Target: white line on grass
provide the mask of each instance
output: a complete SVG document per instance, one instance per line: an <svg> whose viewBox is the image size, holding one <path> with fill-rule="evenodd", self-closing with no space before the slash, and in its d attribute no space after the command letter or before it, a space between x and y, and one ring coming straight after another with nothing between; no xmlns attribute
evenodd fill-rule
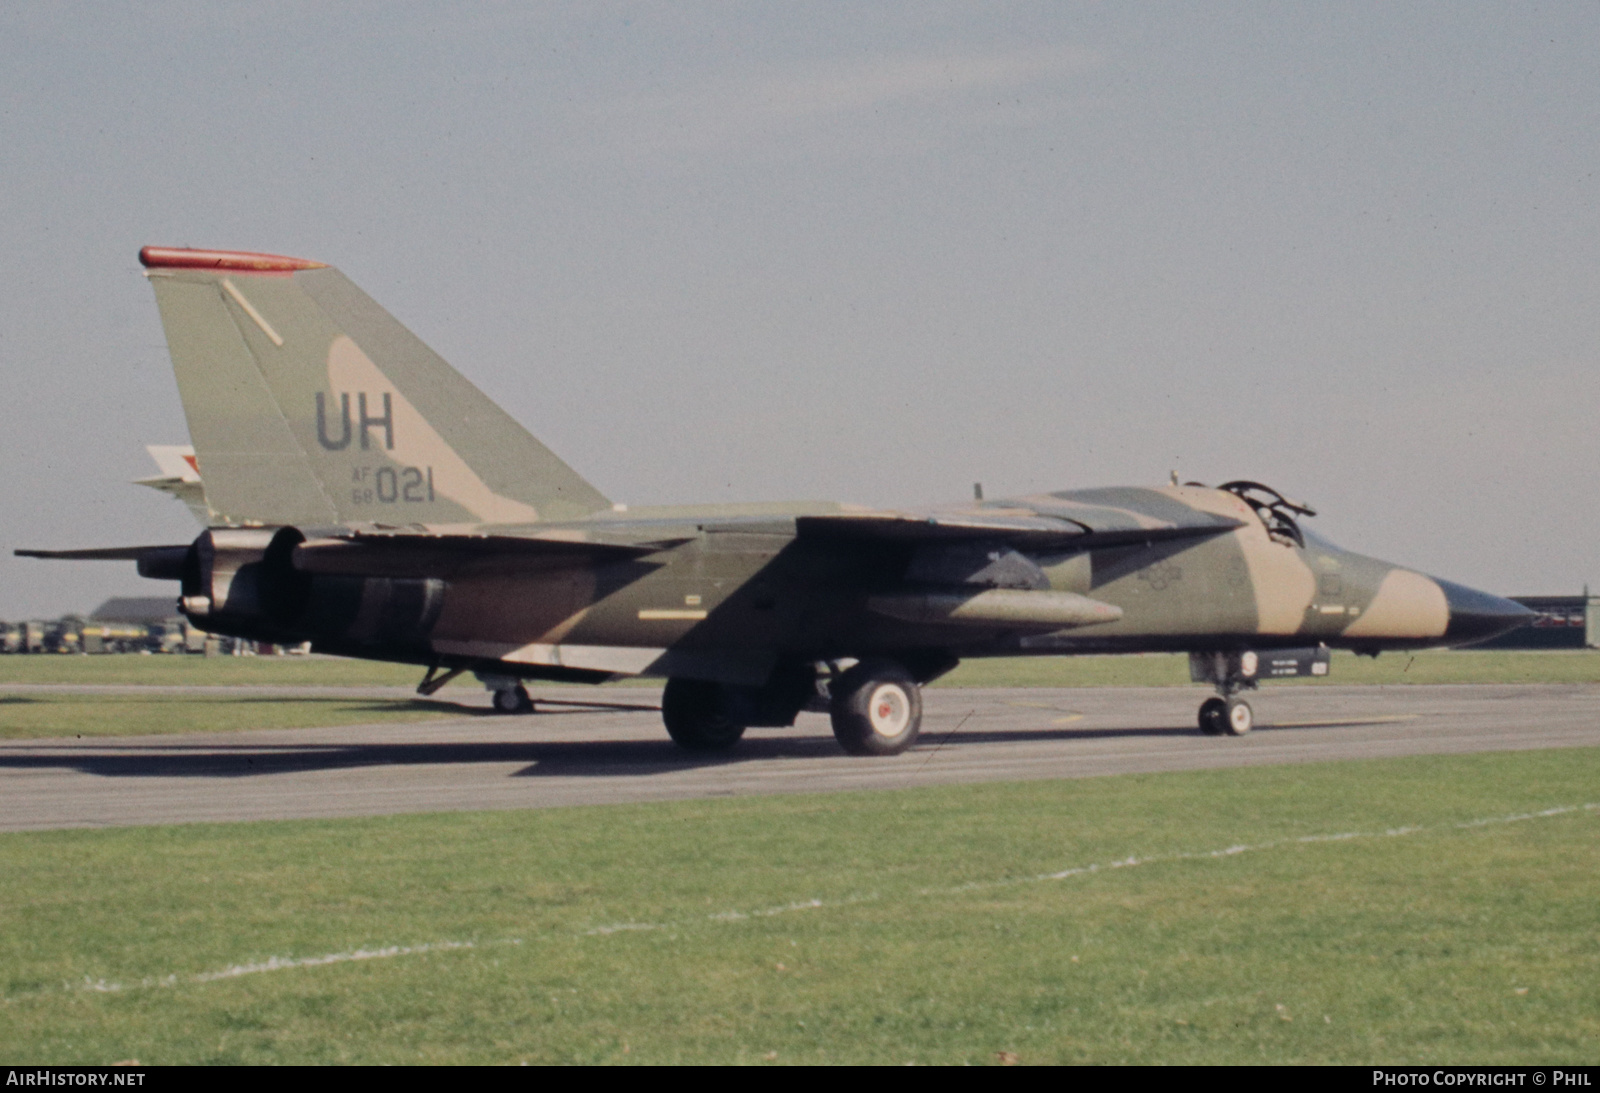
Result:
<svg viewBox="0 0 1600 1093"><path fill-rule="evenodd" d="M410 946L395 946L373 949L362 949L302 958L271 957L262 962L234 965L221 969L183 977L173 974L162 977L149 977L127 984L102 979L96 980L87 978L75 989L99 993L117 993L134 989L175 986L181 983L207 983L267 972L388 958L442 951L472 949L493 945L518 945L522 939L513 938L480 943L469 941L443 941Z"/></svg>
<svg viewBox="0 0 1600 1093"><path fill-rule="evenodd" d="M1091 863L1048 873L970 882L953 886L920 889L915 894L920 897L952 896L967 892L1065 880L1106 871L1160 863L1224 858L1301 844L1307 844L1402 837L1424 832L1430 829L1417 825L1367 832L1344 832L1310 835L1255 844L1237 844L1215 850L1154 855L1146 857L1131 856L1105 863ZM806 910L827 909L875 901L883 897L875 893L828 901L813 899L750 911L729 910L677 923L626 922L595 927L584 931L584 936L605 936L618 933L684 928L700 921L730 923ZM1580 805L1560 806L1540 811L1477 819L1449 825L1444 829L1467 829L1557 816L1576 812L1600 810L1600 802Z"/></svg>
<svg viewBox="0 0 1600 1093"><path fill-rule="evenodd" d="M1315 834L1254 844L1236 844L1208 851L1179 852L1141 857L1133 856L1104 863L1093 863L1045 873L917 890L917 896L951 896L966 892L1065 880L1106 871L1170 862L1218 859L1303 844L1404 837L1431 830L1418 824L1376 831ZM455 950L466 950L523 943L519 937L480 942L442 941L415 945L353 950L302 958L278 957L185 976L148 977L129 984L86 978L79 984L66 984L68 990L102 993L116 993L135 989L209 983L262 973ZM684 928L702 922L725 924L812 910L829 909L881 900L882 896L874 893L829 900L815 898L747 911L730 910L676 923L623 922L598 926L582 931L580 936L608 936L620 933ZM1540 819L1586 811L1600 811L1600 802L1456 822L1441 828L1461 830ZM28 996L11 996L0 1000L9 1003Z"/></svg>

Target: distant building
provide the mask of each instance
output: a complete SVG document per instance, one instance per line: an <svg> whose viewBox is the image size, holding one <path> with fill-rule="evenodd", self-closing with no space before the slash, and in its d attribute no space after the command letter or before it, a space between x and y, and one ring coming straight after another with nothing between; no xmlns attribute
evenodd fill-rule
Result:
<svg viewBox="0 0 1600 1093"><path fill-rule="evenodd" d="M114 597L105 601L90 615L90 620L106 622L147 623L164 622L182 617L178 609L175 596L157 597Z"/></svg>

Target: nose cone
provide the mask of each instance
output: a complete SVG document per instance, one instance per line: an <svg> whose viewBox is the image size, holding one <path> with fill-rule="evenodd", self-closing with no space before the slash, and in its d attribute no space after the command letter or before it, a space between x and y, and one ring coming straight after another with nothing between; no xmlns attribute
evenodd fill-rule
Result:
<svg viewBox="0 0 1600 1093"><path fill-rule="evenodd" d="M1484 641L1532 622L1537 613L1513 601L1437 578L1436 582L1445 593L1450 617L1444 639L1450 645L1464 645Z"/></svg>

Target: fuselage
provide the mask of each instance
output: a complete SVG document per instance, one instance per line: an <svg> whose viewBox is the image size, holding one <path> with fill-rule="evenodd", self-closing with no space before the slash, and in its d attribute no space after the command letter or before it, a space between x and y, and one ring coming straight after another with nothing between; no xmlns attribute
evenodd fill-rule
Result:
<svg viewBox="0 0 1600 1093"><path fill-rule="evenodd" d="M930 667L976 656L1260 649L1321 645L1367 652L1469 642L1501 631L1527 617L1521 606L1336 546L1260 510L1237 491L1191 486L1070 491L927 510L955 521L1028 520L1088 528L1073 542L1008 541L1003 531L952 538L811 534L808 519L848 525L849 508L832 504L641 510L546 526L539 534L575 543L646 543L624 557L562 553L545 556L516 549L440 552L413 540L400 549L352 546L331 562L306 543L285 559L307 572L303 611L275 613L272 626L198 614L195 621L213 629L313 643L332 652L534 675L645 674L758 685L782 662L889 656ZM909 610L904 604L976 603L1007 596L1012 615ZM1054 626L1049 609L1067 597L1098 606L1101 614Z"/></svg>

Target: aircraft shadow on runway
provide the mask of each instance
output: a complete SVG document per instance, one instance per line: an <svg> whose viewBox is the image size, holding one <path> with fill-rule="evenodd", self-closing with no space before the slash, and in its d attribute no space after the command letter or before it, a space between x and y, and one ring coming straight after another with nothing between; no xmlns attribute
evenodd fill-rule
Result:
<svg viewBox="0 0 1600 1093"><path fill-rule="evenodd" d="M1227 746L1232 740L1204 740L1196 729L1184 727L1135 727L1127 728L1052 728L1001 730L963 729L926 732L916 748L890 760L848 760L830 734L765 736L755 729L732 752L697 754L683 752L663 736L661 740L308 744L222 744L186 745L181 742L130 745L113 738L44 747L23 740L0 745L0 770L68 769L108 778L173 777L224 778L382 766L526 763L513 777L630 777L782 759L813 759L905 765L926 762L930 752L950 753L983 745L1123 739L1157 740L1190 737L1197 747ZM1256 732L1299 731L1324 727L1301 723L1283 730L1261 725Z"/></svg>
<svg viewBox="0 0 1600 1093"><path fill-rule="evenodd" d="M0 695L0 706L60 706L88 696L109 703L138 704L162 704L184 699L247 709L252 706L292 705L337 707L342 710L377 713L410 712L424 711L446 717L504 716L488 705L468 704L451 699L424 697L389 698L307 694L228 694L202 693L189 695L158 692L149 694L129 693L102 694L67 691L28 695ZM540 700L532 715L619 712L660 712L659 705L558 700Z"/></svg>
<svg viewBox="0 0 1600 1093"><path fill-rule="evenodd" d="M735 752L703 755L686 754L666 739L645 741L413 743L337 745L170 744L119 745L114 739L48 749L48 754L7 754L0 748L0 770L68 769L111 778L166 777L225 778L383 766L428 765L528 764L513 775L642 775L785 756L838 756L839 748L831 736L814 740L752 741Z"/></svg>

